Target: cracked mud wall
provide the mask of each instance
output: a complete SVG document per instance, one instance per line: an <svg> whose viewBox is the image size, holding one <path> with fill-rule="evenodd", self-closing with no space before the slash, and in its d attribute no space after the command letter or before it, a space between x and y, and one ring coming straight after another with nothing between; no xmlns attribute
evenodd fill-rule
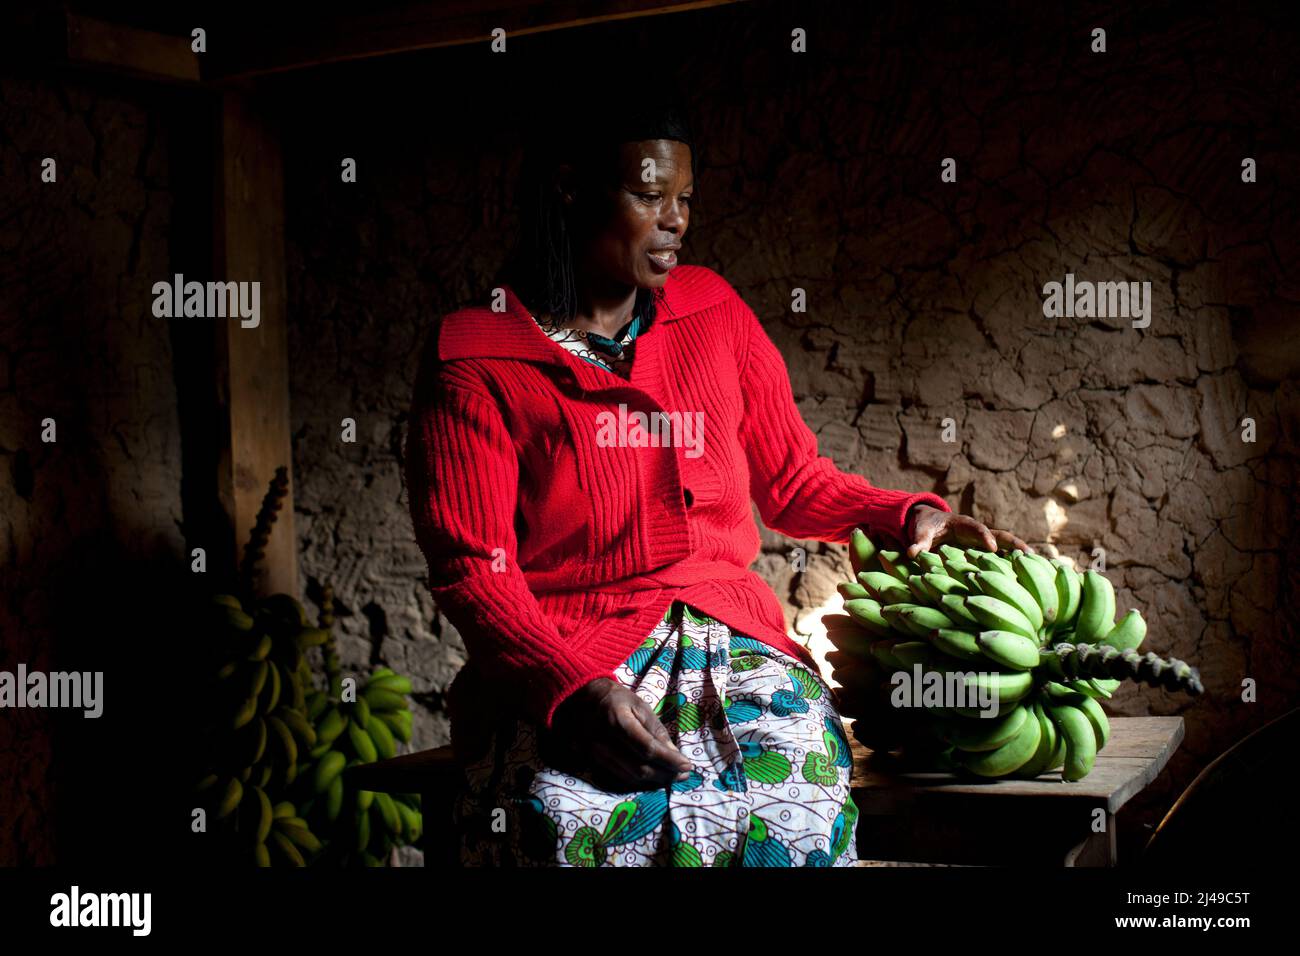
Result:
<svg viewBox="0 0 1300 956"><path fill-rule="evenodd" d="M130 843L119 810L152 790L149 771L162 739L145 740L130 718L141 672L132 666L146 639L144 615L176 574L182 558L182 457L171 329L150 314L149 284L168 274L174 244L185 229L175 221L170 145L179 111L172 96L99 79L10 73L7 66L0 78L0 521L0 670L104 670L104 716L90 721L77 712L7 708L0 717L0 865L64 863L89 858L117 839ZM45 157L56 159L56 183L39 181ZM56 442L41 440L52 422Z"/></svg>
<svg viewBox="0 0 1300 956"><path fill-rule="evenodd" d="M309 89L328 105L303 109L305 85L283 85L294 116L287 154L295 448L305 578L331 581L352 613L340 619L350 662L382 660L412 673L425 694L415 740L424 747L448 740L441 695L465 656L460 638L430 603L406 514L399 456L418 346L431 319L482 295L514 232L510 200L517 95L544 86L558 63L588 64L594 51L616 49L626 63L671 45L705 144L699 199L682 259L719 270L754 308L787 359L798 404L827 456L883 486L937 491L956 508L1078 560L1103 547L1122 609L1136 605L1152 620L1149 646L1197 664L1209 690L1201 700L1128 686L1113 701L1116 714L1185 714L1188 737L1166 773L1132 806L1131 845L1207 760L1295 699L1295 509L1300 353L1295 337L1296 187L1294 30L1179 11L1177 5L1079 8L1069 22L1021 4L1015 15L953 11L940 22L917 13L807 12L777 4L754 4L513 41L517 55L486 62L481 51L455 49L315 76ZM843 548L809 542L810 568L796 577L786 556L795 543L767 531L758 567L786 604L789 624L808 630L807 610L835 603L834 586L848 568ZM1134 330L1126 319L1044 319L1040 288L1072 271L1079 280L1152 282L1151 326ZM789 58L787 19L808 28L813 56ZM355 413L367 442L339 444L338 420ZM1109 29L1109 54L1088 55L1086 33L1097 22ZM342 156L358 159L358 185L338 183ZM1242 678L1259 681L1259 704L1239 703ZM958 183L938 182L943 156L957 158ZM1260 182L1240 182L1242 157L1258 160ZM808 312L790 312L791 288L807 290ZM1259 440L1242 443L1239 421L1255 418ZM955 419L958 442L939 441L940 421Z"/></svg>

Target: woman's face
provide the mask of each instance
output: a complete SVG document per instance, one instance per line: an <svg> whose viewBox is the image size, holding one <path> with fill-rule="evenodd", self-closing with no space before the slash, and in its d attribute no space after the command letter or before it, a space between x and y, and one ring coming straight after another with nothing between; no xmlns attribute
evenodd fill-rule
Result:
<svg viewBox="0 0 1300 956"><path fill-rule="evenodd" d="M673 140L649 140L623 144L619 149L613 183L583 206L586 214L580 231L588 241L579 254L589 277L614 285L647 288L663 287L670 270L678 264L676 254L689 223L689 201L694 189L689 146Z"/></svg>

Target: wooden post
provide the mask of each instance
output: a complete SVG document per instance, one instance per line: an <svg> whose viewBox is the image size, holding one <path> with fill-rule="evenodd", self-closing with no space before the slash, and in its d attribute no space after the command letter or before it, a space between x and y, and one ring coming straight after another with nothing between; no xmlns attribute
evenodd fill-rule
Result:
<svg viewBox="0 0 1300 956"><path fill-rule="evenodd" d="M405 1L374 5L359 4L323 17L301 19L291 7L281 10L270 4L254 29L244 29L242 23L222 35L227 39L203 56L202 73L205 81L240 79L323 64L472 43L487 43L499 27L511 38L539 33L643 17L697 10L733 3L739 0L555 0L541 5L533 0L497 0L487 5L478 0L455 0L436 3Z"/></svg>
<svg viewBox="0 0 1300 956"><path fill-rule="evenodd" d="M233 89L220 95L214 194L214 280L260 283L260 316L256 327L246 327L239 317L214 320L216 388L221 450L218 456L218 493L236 548L236 560L242 560L244 546L276 469L282 465L290 469L290 488L274 527L254 584L255 594L287 593L299 599L296 545L293 516L293 485L290 435L282 159L276 130L253 98Z"/></svg>
<svg viewBox="0 0 1300 956"><path fill-rule="evenodd" d="M191 84L198 84L201 80L199 58L192 50L190 38L167 35L98 19L64 9L63 20L65 47L63 53L68 63L78 66L123 73L150 80Z"/></svg>

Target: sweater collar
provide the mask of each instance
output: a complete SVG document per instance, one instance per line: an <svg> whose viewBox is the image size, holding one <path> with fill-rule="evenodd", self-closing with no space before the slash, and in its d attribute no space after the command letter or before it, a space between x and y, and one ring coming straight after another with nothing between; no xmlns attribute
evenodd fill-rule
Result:
<svg viewBox="0 0 1300 956"><path fill-rule="evenodd" d="M545 334L511 287L503 284L504 312L496 312L487 307L471 306L448 314L442 321L438 336L438 358L443 361L471 358L508 358L564 365L569 353ZM709 307L724 299L727 287L711 270L698 266L680 265L670 273L663 289L663 296L648 335L658 327Z"/></svg>

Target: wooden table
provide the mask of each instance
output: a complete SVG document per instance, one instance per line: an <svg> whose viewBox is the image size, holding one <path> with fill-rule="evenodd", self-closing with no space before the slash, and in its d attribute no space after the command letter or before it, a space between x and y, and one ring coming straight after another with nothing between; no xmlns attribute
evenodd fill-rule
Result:
<svg viewBox="0 0 1300 956"><path fill-rule="evenodd" d="M898 773L854 740L853 798L860 811L857 827L858 856L864 859L978 865L1112 866L1116 861L1115 816L1122 806L1158 775L1185 735L1182 717L1111 718L1112 735L1089 776L1075 784L1062 782L1058 771L1032 781L1010 780L976 782L941 773ZM353 784L376 791L422 793L425 830L421 844L427 867L457 866L457 842L449 824L451 803L459 777L449 746L349 768L346 773Z"/></svg>
<svg viewBox="0 0 1300 956"><path fill-rule="evenodd" d="M1116 815L1122 806L1158 776L1185 735L1182 717L1111 718L1112 737L1098 756L1093 771L1080 782L1062 782L1059 771L1031 780L973 781L945 773L900 773L854 739L853 798L860 811L856 832L860 859L979 865L1113 866L1116 862Z"/></svg>

